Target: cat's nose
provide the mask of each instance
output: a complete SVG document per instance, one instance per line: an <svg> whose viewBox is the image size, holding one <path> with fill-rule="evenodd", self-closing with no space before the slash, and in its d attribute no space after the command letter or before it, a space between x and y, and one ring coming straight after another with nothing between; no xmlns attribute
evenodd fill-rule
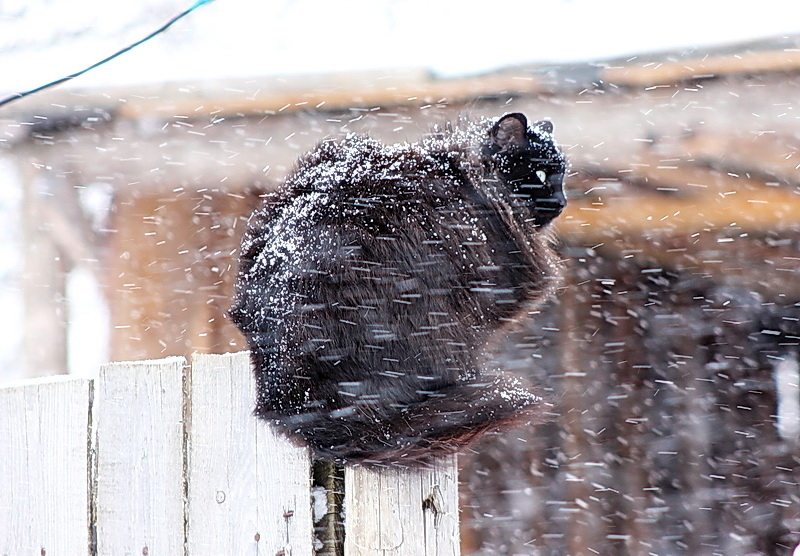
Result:
<svg viewBox="0 0 800 556"><path fill-rule="evenodd" d="M563 184L564 174L553 174L547 177L547 184L552 193L548 196L535 199L535 205L536 220L539 225L547 224L561 214L567 203L563 188Z"/></svg>

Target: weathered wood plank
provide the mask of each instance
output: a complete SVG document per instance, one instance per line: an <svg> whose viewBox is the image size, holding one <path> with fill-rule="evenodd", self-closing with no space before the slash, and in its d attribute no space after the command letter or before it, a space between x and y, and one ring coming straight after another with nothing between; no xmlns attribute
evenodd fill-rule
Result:
<svg viewBox="0 0 800 556"><path fill-rule="evenodd" d="M123 120L145 117L171 117L177 114L220 118L254 113L289 112L315 106L323 106L328 110L361 107L404 105L418 106L442 101L472 100L483 95L493 95L500 91L510 94L530 94L548 91L553 88L536 75L501 74L438 79L425 69L407 69L351 72L296 76L271 76L243 81L239 79L227 79L210 82L175 82L137 87L130 85L115 91L104 86L101 92L92 90L70 91L54 89L38 96L22 100L8 113L13 119L46 112L51 119L73 117L75 112L66 110L76 104L101 107Z"/></svg>
<svg viewBox="0 0 800 556"><path fill-rule="evenodd" d="M660 61L656 63L649 62L644 65L640 62L604 68L602 72L603 81L614 84L645 87L654 85L675 83L681 81L737 74L745 74L796 71L800 66L800 53L793 49L780 49L778 50L754 51L746 50L732 54L713 55L675 61Z"/></svg>
<svg viewBox="0 0 800 556"><path fill-rule="evenodd" d="M188 528L187 545L189 554L288 554L304 555L313 553L313 524L311 512L311 464L308 450L295 445L252 415L255 387L247 352L225 355L195 355L191 371L188 485Z"/></svg>
<svg viewBox="0 0 800 556"><path fill-rule="evenodd" d="M89 553L89 435L93 382L85 379L50 378L27 382L23 385L0 388L0 407L4 413L0 421L0 541L0 555L41 554L65 554L77 555Z"/></svg>
<svg viewBox="0 0 800 556"><path fill-rule="evenodd" d="M384 556L456 556L460 554L459 533L457 459L452 455L429 469L346 467L345 472L345 497L346 519L345 556L377 555Z"/></svg>
<svg viewBox="0 0 800 556"><path fill-rule="evenodd" d="M752 233L764 233L768 231L779 231L785 233L793 230L800 218L800 203L794 193L780 190L767 190L756 193L750 192L723 197L716 194L698 195L688 198L676 198L652 194L602 201L594 199L571 202L555 225L560 235L575 244L593 245L613 237L636 237L643 234L678 235L683 237L708 229L724 229L733 222L744 231Z"/></svg>
<svg viewBox="0 0 800 556"><path fill-rule="evenodd" d="M101 369L97 385L97 398L94 406L96 423L96 529L98 554L159 554L180 555L184 553L184 431L183 382L185 359L180 356L161 360L109 364Z"/></svg>

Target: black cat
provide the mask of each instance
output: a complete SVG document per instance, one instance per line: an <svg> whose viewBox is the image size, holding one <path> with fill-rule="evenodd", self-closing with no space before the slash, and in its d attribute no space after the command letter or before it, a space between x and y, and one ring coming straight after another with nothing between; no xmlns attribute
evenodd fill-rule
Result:
<svg viewBox="0 0 800 556"><path fill-rule="evenodd" d="M529 127L525 116L516 112L501 118L435 132L418 143L387 146L360 135L324 142L300 160L284 187L252 215L242 246L235 301L229 315L248 340L258 388L257 415L306 440L318 458L362 463L427 462L438 454L454 452L482 432L522 420L538 420L543 401L523 379L497 367L490 354L492 343L510 324L523 317L552 291L556 267L547 226L566 206L562 185L567 163L553 139L551 122L541 121Z"/></svg>

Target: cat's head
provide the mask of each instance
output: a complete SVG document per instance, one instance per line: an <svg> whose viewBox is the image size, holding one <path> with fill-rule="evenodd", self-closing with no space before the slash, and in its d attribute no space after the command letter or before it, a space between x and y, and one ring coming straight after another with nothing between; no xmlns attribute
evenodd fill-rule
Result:
<svg viewBox="0 0 800 556"><path fill-rule="evenodd" d="M482 155L487 168L498 176L509 188L512 195L524 201L531 208L537 225L546 225L559 215L566 206L566 200L563 188L563 182L567 169L566 159L553 139L553 124L548 121L539 121L529 125L525 116L520 113L510 113L499 118L489 129L487 139L482 150Z"/></svg>

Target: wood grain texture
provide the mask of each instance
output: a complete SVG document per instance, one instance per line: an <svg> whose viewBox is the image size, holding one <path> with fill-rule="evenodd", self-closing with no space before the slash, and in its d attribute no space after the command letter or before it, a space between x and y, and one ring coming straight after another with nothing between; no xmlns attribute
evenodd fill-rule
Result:
<svg viewBox="0 0 800 556"><path fill-rule="evenodd" d="M0 407L4 413L0 421L0 550L0 554L8 556L21 554L76 555L89 554L89 426L93 383L89 380L58 377L27 382L23 385L0 388Z"/></svg>
<svg viewBox="0 0 800 556"><path fill-rule="evenodd" d="M165 196L129 189L119 193L118 202L126 208L115 216L114 228L118 231L109 238L109 249L126 255L110 259L106 285L110 296L111 324L110 349L113 360L132 360L182 355L187 356L195 352L216 353L239 351L245 346L244 339L225 315L232 297L236 255L247 217L261 201L254 193L228 194L218 189L209 189L201 193L184 190Z"/></svg>
<svg viewBox="0 0 800 556"><path fill-rule="evenodd" d="M98 554L123 554L180 555L184 553L184 463L183 380L185 361L181 356L161 360L109 364L101 369L97 385L97 394L94 413L96 422L96 524Z"/></svg>
<svg viewBox="0 0 800 556"><path fill-rule="evenodd" d="M762 51L745 51L734 54L713 55L675 61L650 62L643 64L639 62L604 68L601 72L604 81L612 84L643 87L739 74L797 71L800 66L800 54L794 48Z"/></svg>
<svg viewBox="0 0 800 556"><path fill-rule="evenodd" d="M436 466L426 469L405 469L398 467L382 469L350 466L345 469L345 497L346 519L345 556L456 556L460 554L459 535L457 460L455 456L442 459Z"/></svg>
<svg viewBox="0 0 800 556"><path fill-rule="evenodd" d="M313 525L311 513L311 465L308 451L293 444L253 416L255 388L247 352L225 355L195 355L192 367L190 410L188 484L188 530L187 545L189 554L269 554L304 555L313 553Z"/></svg>

